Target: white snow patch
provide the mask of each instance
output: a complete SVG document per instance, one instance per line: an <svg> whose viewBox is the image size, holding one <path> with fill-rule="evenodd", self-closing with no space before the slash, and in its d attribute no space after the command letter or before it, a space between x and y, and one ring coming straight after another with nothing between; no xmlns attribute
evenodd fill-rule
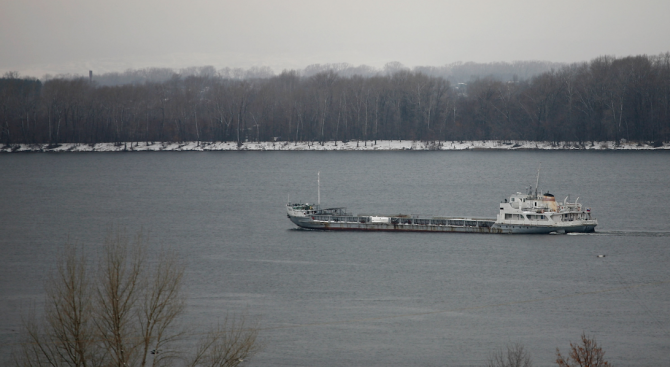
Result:
<svg viewBox="0 0 670 367"><path fill-rule="evenodd" d="M314 142L246 142L239 145L235 142L213 142L152 143L142 142L83 144L63 144L51 147L47 144L13 144L0 147L0 153L19 152L89 152L160 151L338 151L420 151L435 150L452 151L478 149L495 150L665 150L670 150L670 144L664 144L658 148L648 144L628 143L617 144L612 141L581 144L577 142L564 142L557 144L549 142L521 141L499 141L495 140L477 141L421 141L397 140L342 141Z"/></svg>

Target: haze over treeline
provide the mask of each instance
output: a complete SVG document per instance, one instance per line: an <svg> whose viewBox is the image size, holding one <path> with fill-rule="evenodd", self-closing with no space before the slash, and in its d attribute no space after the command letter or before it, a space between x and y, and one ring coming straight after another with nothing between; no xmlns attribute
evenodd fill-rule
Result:
<svg viewBox="0 0 670 367"><path fill-rule="evenodd" d="M441 77L453 83L467 82L485 76L505 81L531 78L536 75L565 66L567 64L544 61L516 61L511 63L505 62L487 63L459 62L441 66L418 66L410 69L415 72L420 72L428 76ZM195 76L216 76L226 79L264 79L276 76L275 72L270 67L232 68L227 67L218 70L211 66L183 68L177 71L170 68L158 68L132 69L121 72L110 72L99 75L93 74L93 80L100 86L111 86L127 84L139 84L147 82L163 82L169 80L176 74L182 77ZM357 76L368 77L389 75L399 71L410 70L399 62L390 62L385 65L383 69L379 69L366 65L353 65L346 63L322 64L314 64L297 71L301 77L310 77L320 73L332 71L342 77L350 77ZM48 74L44 79L52 79Z"/></svg>
<svg viewBox="0 0 670 367"><path fill-rule="evenodd" d="M504 140L569 141L581 142L615 140L661 142L670 140L670 52L655 56L599 57L589 62L568 65L542 62L495 63L489 64L461 63L438 67L418 67L411 70L398 63L389 63L383 70L346 64L313 65L301 71L285 71L276 76L270 68L237 69L205 67L183 69L176 73L170 69L146 69L104 74L93 79L68 76L48 77L41 81L8 73L0 81L0 144L132 142L229 141L306 141L399 139L410 140Z"/></svg>

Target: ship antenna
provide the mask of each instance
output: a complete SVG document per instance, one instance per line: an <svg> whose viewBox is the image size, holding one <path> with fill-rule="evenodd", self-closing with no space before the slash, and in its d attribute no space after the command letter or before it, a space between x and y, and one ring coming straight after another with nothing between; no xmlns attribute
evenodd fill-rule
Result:
<svg viewBox="0 0 670 367"><path fill-rule="evenodd" d="M540 176L541 162L538 167L537 177L536 181L535 194L536 198L538 193L539 180Z"/></svg>
<svg viewBox="0 0 670 367"><path fill-rule="evenodd" d="M317 200L318 198L317 204L320 205L320 170L317 175L318 191L318 196Z"/></svg>

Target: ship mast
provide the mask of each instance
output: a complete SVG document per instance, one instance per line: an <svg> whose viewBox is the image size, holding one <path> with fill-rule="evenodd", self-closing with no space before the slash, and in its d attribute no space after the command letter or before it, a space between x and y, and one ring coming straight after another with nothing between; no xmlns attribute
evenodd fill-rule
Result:
<svg viewBox="0 0 670 367"><path fill-rule="evenodd" d="M317 204L320 205L320 170L317 175L318 193Z"/></svg>
<svg viewBox="0 0 670 367"><path fill-rule="evenodd" d="M539 166L537 166L537 179L535 182L535 197L537 197L537 188L540 184L540 168L542 168L542 164L541 162Z"/></svg>

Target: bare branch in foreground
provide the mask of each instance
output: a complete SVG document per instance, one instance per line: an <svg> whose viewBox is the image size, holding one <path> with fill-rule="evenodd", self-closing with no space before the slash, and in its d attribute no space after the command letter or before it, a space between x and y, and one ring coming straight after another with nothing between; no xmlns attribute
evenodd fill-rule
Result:
<svg viewBox="0 0 670 367"><path fill-rule="evenodd" d="M486 367L532 367L532 362L530 354L525 349L522 344L518 343L513 344L508 344L506 348L506 352L501 348L491 354Z"/></svg>
<svg viewBox="0 0 670 367"><path fill-rule="evenodd" d="M570 342L570 352L568 358L566 359L562 356L559 349L556 350L557 356L556 363L561 367L603 367L612 366L608 362L604 360L604 356L605 352L598 346L595 338L588 338L585 333L582 333L581 338L582 343L580 344Z"/></svg>
<svg viewBox="0 0 670 367"><path fill-rule="evenodd" d="M224 321L206 335L200 342L194 355L188 365L190 367L233 367L237 366L246 359L254 355L257 351L256 339L258 334L259 329L256 322L249 323L246 316L235 318L227 316Z"/></svg>
<svg viewBox="0 0 670 367"><path fill-rule="evenodd" d="M182 346L189 336L176 326L185 308L185 300L181 288L185 268L175 251L161 251L155 261L146 260L147 242L141 231L131 239L120 231L109 233L102 247L102 255L97 263L92 264L76 246L66 245L53 274L45 283L46 293L44 320L40 320L32 314L24 319L22 337L19 346L12 354L16 367L60 366L91 367L166 366L180 362L189 363L177 346ZM251 324L243 317L229 318L208 333L195 350L195 356L190 363L191 366L235 366L256 352L256 339L259 329L256 323Z"/></svg>

